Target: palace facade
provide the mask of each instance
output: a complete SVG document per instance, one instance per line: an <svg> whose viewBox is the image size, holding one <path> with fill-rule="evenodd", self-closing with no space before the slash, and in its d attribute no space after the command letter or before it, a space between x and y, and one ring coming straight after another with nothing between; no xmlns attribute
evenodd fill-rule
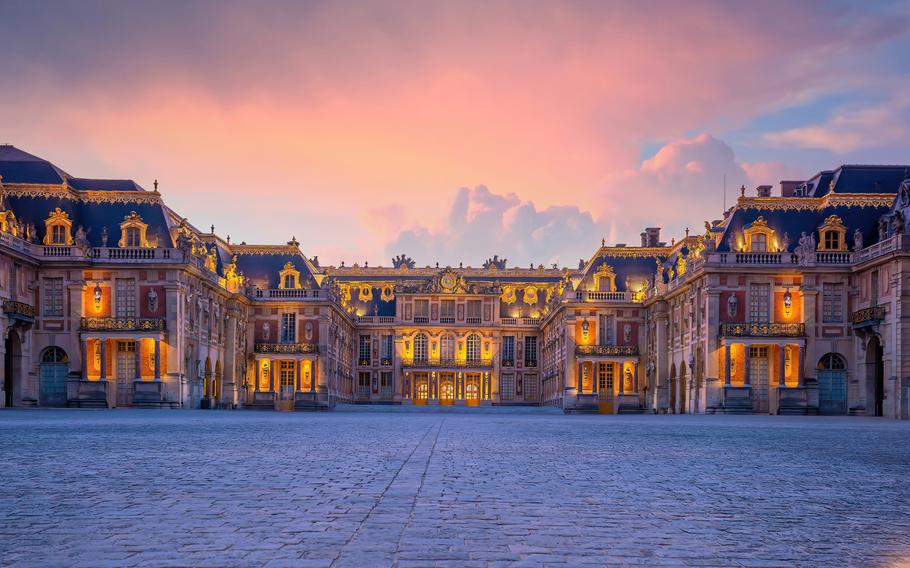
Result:
<svg viewBox="0 0 910 568"><path fill-rule="evenodd" d="M75 178L51 163L6 144L0 147L0 278L3 406L330 409L339 403L438 405L555 405L570 413L737 413L873 415L907 419L910 408L910 316L903 315L902 299L910 295L910 177L907 166L845 165L806 180L781 182L779 191L762 185L698 231L664 243L656 227L643 231L640 246L602 245L572 268L545 266L512 267L494 255L480 267L419 266L402 254L390 266L324 266L303 254L294 238L284 245L248 245L198 229L167 206L156 188L148 191L131 180Z"/></svg>

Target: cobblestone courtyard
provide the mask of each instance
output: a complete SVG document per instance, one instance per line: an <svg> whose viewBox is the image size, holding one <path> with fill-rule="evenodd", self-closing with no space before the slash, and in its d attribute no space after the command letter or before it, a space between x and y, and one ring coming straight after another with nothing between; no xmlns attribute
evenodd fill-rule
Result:
<svg viewBox="0 0 910 568"><path fill-rule="evenodd" d="M320 414L288 414L247 412L0 410L0 565L405 566L647 565L652 566L906 566L910 547L910 423L852 418L637 416L567 416L548 410L457 412L446 413L396 409L359 409Z"/></svg>

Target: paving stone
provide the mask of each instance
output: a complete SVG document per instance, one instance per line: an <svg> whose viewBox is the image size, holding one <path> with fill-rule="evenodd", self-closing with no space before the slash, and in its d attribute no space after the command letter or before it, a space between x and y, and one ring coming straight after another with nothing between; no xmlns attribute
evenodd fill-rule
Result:
<svg viewBox="0 0 910 568"><path fill-rule="evenodd" d="M910 485L910 423L861 418L693 416L566 416L548 409L480 409L475 413L422 412L408 409L348 409L322 414L285 413L22 410L0 410L0 566L27 566L477 566L899 566L910 557Z"/></svg>

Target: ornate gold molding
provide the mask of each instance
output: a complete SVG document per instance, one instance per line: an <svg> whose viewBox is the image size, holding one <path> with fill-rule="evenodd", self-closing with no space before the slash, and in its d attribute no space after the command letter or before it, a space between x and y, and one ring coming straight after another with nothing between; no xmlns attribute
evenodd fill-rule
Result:
<svg viewBox="0 0 910 568"><path fill-rule="evenodd" d="M744 210L751 209L774 211L803 210L818 210L828 207L842 206L851 207L890 207L895 198L895 194L886 193L853 194L847 193L831 193L822 197L792 197L788 198L776 197L739 197L737 207Z"/></svg>

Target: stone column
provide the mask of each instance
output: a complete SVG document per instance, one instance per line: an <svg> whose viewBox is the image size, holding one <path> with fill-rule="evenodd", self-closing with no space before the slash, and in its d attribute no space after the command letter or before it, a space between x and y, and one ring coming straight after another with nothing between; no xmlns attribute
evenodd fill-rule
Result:
<svg viewBox="0 0 910 568"><path fill-rule="evenodd" d="M724 364L724 387L731 387L731 344L729 340L725 341L724 350L725 355Z"/></svg>
<svg viewBox="0 0 910 568"><path fill-rule="evenodd" d="M141 367L142 367L141 348L142 343L140 338L135 339L135 370L136 376L135 380L140 381L142 380Z"/></svg>
<svg viewBox="0 0 910 568"><path fill-rule="evenodd" d="M88 343L87 338L82 338L81 343L82 367L82 380L87 382L88 378Z"/></svg>
<svg viewBox="0 0 910 568"><path fill-rule="evenodd" d="M107 378L107 363L106 342L106 338L101 338L100 340L100 381L104 382Z"/></svg>
<svg viewBox="0 0 910 568"><path fill-rule="evenodd" d="M579 395L583 393L583 369L584 363L581 361L579 361L577 371L577 391Z"/></svg>
<svg viewBox="0 0 910 568"><path fill-rule="evenodd" d="M632 385L633 393L639 392L638 383L638 361L632 361Z"/></svg>
<svg viewBox="0 0 910 568"><path fill-rule="evenodd" d="M276 360L269 360L269 391L267 392L274 393L275 391L275 368Z"/></svg>
<svg viewBox="0 0 910 568"><path fill-rule="evenodd" d="M803 346L796 346L796 348L791 350L791 367L796 369L797 379L797 387L804 387L803 364L804 355L806 348Z"/></svg>
<svg viewBox="0 0 910 568"><path fill-rule="evenodd" d="M154 380L157 382L161 382L161 341L159 338L155 338L154 343Z"/></svg>
<svg viewBox="0 0 910 568"><path fill-rule="evenodd" d="M744 385L748 386L751 385L750 358L750 348L748 344L743 344L744 353L743 357L744 369Z"/></svg>
<svg viewBox="0 0 910 568"><path fill-rule="evenodd" d="M624 381L625 361L621 361L619 365L620 365L619 389L618 391L619 395L623 395L625 392L624 385Z"/></svg>
<svg viewBox="0 0 910 568"><path fill-rule="evenodd" d="M312 359L310 365L310 392L315 394L316 390L316 373L317 359Z"/></svg>
<svg viewBox="0 0 910 568"><path fill-rule="evenodd" d="M779 353L779 388L785 388L785 355L786 345L778 345Z"/></svg>

